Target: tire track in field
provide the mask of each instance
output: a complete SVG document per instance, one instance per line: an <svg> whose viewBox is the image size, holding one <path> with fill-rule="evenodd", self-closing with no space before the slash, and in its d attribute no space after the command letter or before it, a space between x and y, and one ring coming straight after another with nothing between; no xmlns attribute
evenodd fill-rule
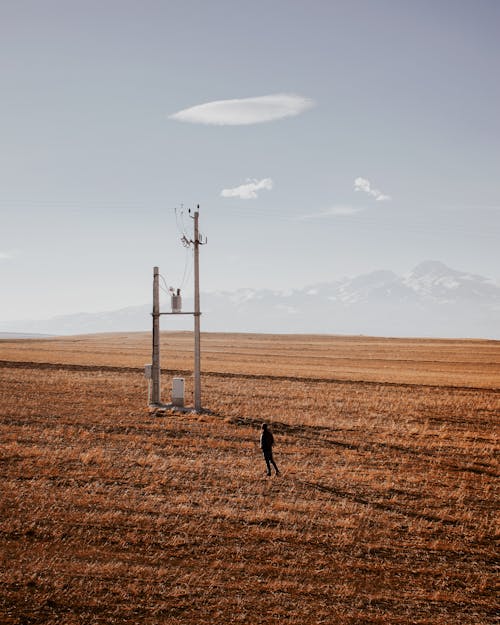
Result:
<svg viewBox="0 0 500 625"><path fill-rule="evenodd" d="M353 384L374 387L381 386L405 388L423 388L485 392L496 394L500 394L500 388L492 387L480 387L460 385L448 385L381 381L357 379L343 379L337 378L281 375L224 372L216 371L202 371L202 376L237 379L264 380L286 382L337 384ZM104 365L93 365L24 361L18 361L0 360L0 368L14 368L75 371L80 372L125 373L143 373L143 367L135 367ZM191 370L169 369L161 369L163 374L190 377L194 374Z"/></svg>

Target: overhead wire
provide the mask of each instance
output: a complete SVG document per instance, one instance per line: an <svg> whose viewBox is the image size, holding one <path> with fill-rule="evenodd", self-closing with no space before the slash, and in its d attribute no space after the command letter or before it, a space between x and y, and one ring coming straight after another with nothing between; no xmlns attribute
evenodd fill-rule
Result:
<svg viewBox="0 0 500 625"><path fill-rule="evenodd" d="M186 237L186 231L187 229L184 220L184 210L182 207L181 215L182 229L182 233L183 237Z"/></svg>
<svg viewBox="0 0 500 625"><path fill-rule="evenodd" d="M184 268L183 274L180 287L182 290L187 280L188 270L189 267L191 273L191 263L193 259L193 252L190 248L186 248Z"/></svg>
<svg viewBox="0 0 500 625"><path fill-rule="evenodd" d="M485 239L497 237L496 231L492 229L473 230L467 224L450 221L446 223L427 223L420 219L411 223L385 223L380 219L374 219L367 215L349 216L308 215L293 213L280 209L272 209L268 210L255 207L247 207L225 216L234 219L243 218L247 219L260 218L265 216L274 221L301 224L328 223L335 224L335 227L347 227L351 226L363 228L374 228L378 231L399 232L405 232L424 235L460 235L472 236L479 239Z"/></svg>
<svg viewBox="0 0 500 625"><path fill-rule="evenodd" d="M179 212L177 208L178 207L174 208L175 217L177 230L181 236L185 236L185 228L183 220L183 214L184 212L181 204L180 214L182 223L182 227L181 229L181 224L179 222Z"/></svg>
<svg viewBox="0 0 500 625"><path fill-rule="evenodd" d="M164 286L163 287L160 283L159 285L160 289L164 291L166 294L170 293L170 289L173 287L168 287L168 285L163 275L161 274L159 274L159 276L163 282Z"/></svg>
<svg viewBox="0 0 500 625"><path fill-rule="evenodd" d="M366 228L374 226L383 231L404 232L427 234L449 234L472 236L478 240L497 238L497 234L495 228L484 228L480 230L471 229L466 223L455 223L450 220L447 224L411 223L388 224L377 220L355 217L344 216L336 218L332 216L336 227L350 225ZM252 206L240 206L237 211L228 211L215 206L212 215L223 215L225 219L252 218L268 217L278 222L299 222L312 223L328 220L326 215L323 220L318 216L308 216L290 212L287 208L270 206L264 207ZM49 206L58 210L83 210L84 206L80 201L47 200L16 198L12 200L0 199L0 205L5 204L20 206L24 205L28 208L40 207L45 208ZM144 207L132 202L104 200L92 203L91 210L103 206L114 212L133 212L137 210L144 212ZM173 210L179 234L189 240L185 220L185 211L182 204L180 209L176 207L168 210ZM499 211L497 206L481 207L493 211Z"/></svg>
<svg viewBox="0 0 500 625"><path fill-rule="evenodd" d="M186 283L190 280L193 270L194 263L193 260L194 251L192 249L191 251L190 258L191 262L189 264L189 271L185 279L185 283Z"/></svg>
<svg viewBox="0 0 500 625"><path fill-rule="evenodd" d="M186 249L182 278L180 282L179 288L183 289L185 285L191 277L193 269L193 250L191 244L192 243L187 235L184 219L185 210L182 204L179 210L176 206L173 210L175 216L176 226L178 231L181 236L181 241ZM168 285L163 275L159 274L164 286L160 285L160 288L166 293L170 293L173 287Z"/></svg>

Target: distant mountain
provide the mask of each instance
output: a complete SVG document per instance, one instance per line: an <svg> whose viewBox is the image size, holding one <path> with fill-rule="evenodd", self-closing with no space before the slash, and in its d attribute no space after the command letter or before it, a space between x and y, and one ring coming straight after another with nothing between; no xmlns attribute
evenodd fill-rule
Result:
<svg viewBox="0 0 500 625"><path fill-rule="evenodd" d="M246 289L206 293L202 294L202 331L242 332L358 334L381 336L446 337L500 339L500 286L484 277L454 270L437 261L424 261L406 275L398 275L391 271L377 271L351 278L316 284L289 291ZM4 325L3 330L20 332L58 334L74 334L100 332L149 330L151 326L150 304L102 313L84 313L62 316L43 321L13 322ZM170 316L162 319L161 329L177 329ZM184 298L184 310L192 310L192 300ZM164 311L168 311L169 301L161 303Z"/></svg>
<svg viewBox="0 0 500 625"><path fill-rule="evenodd" d="M403 278L403 283L411 289L420 297L428 301L445 303L473 302L477 305L481 302L499 302L499 286L492 281L481 276L457 271L449 268L441 262L433 261L425 261L417 266L412 272Z"/></svg>
<svg viewBox="0 0 500 625"><path fill-rule="evenodd" d="M231 328L248 331L360 334L380 336L500 338L500 286L483 277L454 270L437 261L424 261L406 275L399 276L392 271L377 271L351 278L313 285L288 292L262 291L246 289L228 293L208 294L204 299L204 309L212 314L212 324L220 331L229 318Z"/></svg>

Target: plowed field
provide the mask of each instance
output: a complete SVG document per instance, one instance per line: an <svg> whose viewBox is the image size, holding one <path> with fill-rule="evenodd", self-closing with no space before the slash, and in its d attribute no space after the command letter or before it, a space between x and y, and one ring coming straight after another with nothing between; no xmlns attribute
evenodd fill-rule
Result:
<svg viewBox="0 0 500 625"><path fill-rule="evenodd" d="M141 367L151 360L148 335L97 335L38 341L0 341L0 495L0 624L167 623L189 625L204 623L293 624L491 625L498 616L498 443L500 408L500 343L489 341L411 341L354 337L290 337L242 335L204 335L202 357L204 414L153 414L146 405L147 387ZM180 333L162 336L163 396L168 399L171 373L184 371L190 403L192 335ZM282 474L268 479L257 441L261 422L269 422L276 439L275 458Z"/></svg>

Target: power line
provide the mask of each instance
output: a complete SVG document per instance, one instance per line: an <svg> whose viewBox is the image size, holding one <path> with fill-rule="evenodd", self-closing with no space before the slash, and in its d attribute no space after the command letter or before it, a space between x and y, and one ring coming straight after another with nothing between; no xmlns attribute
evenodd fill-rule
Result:
<svg viewBox="0 0 500 625"><path fill-rule="evenodd" d="M185 260L184 269L181 283L180 288L183 289L186 282L189 278L191 274L192 270L192 261L193 257L191 248L186 247ZM189 275L188 272L188 267L189 269Z"/></svg>
<svg viewBox="0 0 500 625"><path fill-rule="evenodd" d="M180 214L180 218L182 222L182 229L179 220L179 212L177 208L174 208L175 217L176 221L176 226L179 233L183 238L185 235L186 230L183 219L184 210L183 209L183 205L181 204Z"/></svg>

